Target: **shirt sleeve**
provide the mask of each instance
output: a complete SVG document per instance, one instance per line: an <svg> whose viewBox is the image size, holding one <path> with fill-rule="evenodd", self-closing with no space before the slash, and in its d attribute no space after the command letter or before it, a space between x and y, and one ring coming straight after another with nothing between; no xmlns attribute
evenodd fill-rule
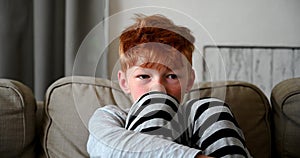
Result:
<svg viewBox="0 0 300 158"><path fill-rule="evenodd" d="M107 105L107 106L97 109L91 118L89 122L89 138L87 144L87 150L91 157L103 157L107 158L111 157L115 158L124 157L136 158L141 157L159 157L163 158L170 157L182 157L193 158L201 151L197 149L191 148L160 137L155 135L149 135L141 133L128 130L124 129L125 120L128 114L122 110L118 107L114 105Z"/></svg>

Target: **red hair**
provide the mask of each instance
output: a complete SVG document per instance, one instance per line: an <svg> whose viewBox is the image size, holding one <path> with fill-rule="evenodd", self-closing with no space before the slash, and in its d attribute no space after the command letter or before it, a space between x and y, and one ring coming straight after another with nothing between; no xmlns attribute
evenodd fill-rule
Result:
<svg viewBox="0 0 300 158"><path fill-rule="evenodd" d="M178 59L178 51L181 56L183 55L192 65L192 54L194 50L194 46L193 44L195 40L189 29L185 27L175 25L171 20L161 15L143 16L145 15L137 15L136 19L136 23L125 29L122 33L120 37L120 42L119 51L121 66L122 70L125 71L132 66L136 65L140 57L148 57L153 59L148 59L144 62L158 61L153 57L149 56L153 51L161 53L175 53L176 59ZM163 63L171 57L170 54L166 54L164 59L160 59ZM173 63L171 61L167 63ZM148 44L151 43L151 46ZM174 65L174 59L173 62Z"/></svg>

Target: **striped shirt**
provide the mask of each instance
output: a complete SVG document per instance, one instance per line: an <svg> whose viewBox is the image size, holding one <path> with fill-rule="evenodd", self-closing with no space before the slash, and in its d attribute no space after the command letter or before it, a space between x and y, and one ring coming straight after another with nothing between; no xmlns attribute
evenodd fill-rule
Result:
<svg viewBox="0 0 300 158"><path fill-rule="evenodd" d="M211 156L218 157L251 157L245 145L244 137L228 106L218 99L212 98L192 100L183 105L179 106L178 100L168 95L157 92L153 92L143 95L129 110L124 111L116 106L111 105L100 108L94 114L90 120L89 125L90 134L87 146L90 157L194 157L200 153Z"/></svg>

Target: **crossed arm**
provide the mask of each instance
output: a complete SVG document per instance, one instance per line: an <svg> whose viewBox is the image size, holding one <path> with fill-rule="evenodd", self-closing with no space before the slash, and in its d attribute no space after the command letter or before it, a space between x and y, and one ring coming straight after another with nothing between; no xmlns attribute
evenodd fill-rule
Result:
<svg viewBox="0 0 300 158"><path fill-rule="evenodd" d="M91 118L89 124L89 130L90 134L87 146L88 151L91 157L166 157L207 157L201 154L202 152L199 147L196 149L176 143L173 141L166 139L161 135L151 135L125 129L125 121L127 117L127 112L125 112L118 107L113 105L108 105L98 109ZM232 124L235 120L221 121L224 119L226 120L224 116L231 118L230 112L226 112L227 107L219 106L219 102L215 102L218 104L207 104L215 99L208 100L200 100L192 106L186 106L189 107L197 108L192 110L195 114L191 115L191 118L199 118L196 122L197 131L207 131L202 137L208 138L214 135L214 140L220 144L213 145L214 141L209 148L204 148L205 150L223 152L224 147L228 147L228 151L220 155L226 156L233 154L233 155L245 153L239 156L251 157L248 152L237 138L239 138L242 134L239 136L235 135L235 131L240 131L237 127ZM198 127L200 125L198 121L202 122L206 116L223 116L214 123L209 120L205 121L211 125L203 124L206 128ZM216 130L223 133L226 130L225 135L216 136L214 131ZM201 111L207 108L206 105L209 105L209 110L205 110L206 112ZM224 111L219 114L218 109ZM191 139L194 140L198 140L197 137ZM229 136L227 130L231 131ZM204 114L199 116L197 114ZM229 150L229 148L236 150ZM221 128L217 126L223 126ZM131 115L132 116L138 116L136 115ZM214 127L212 128L207 128L208 127ZM203 144L207 144L207 142Z"/></svg>
<svg viewBox="0 0 300 158"><path fill-rule="evenodd" d="M90 154L90 157L133 157L131 158L146 157L192 157L190 158L196 157L200 150L188 147L174 142L169 140L164 139L158 136L152 135L143 134L143 133L126 130L124 127L125 121L127 114L122 110L118 107L113 105L107 105L107 106L97 109L92 117L89 122L89 130L90 134L87 146L88 153Z"/></svg>

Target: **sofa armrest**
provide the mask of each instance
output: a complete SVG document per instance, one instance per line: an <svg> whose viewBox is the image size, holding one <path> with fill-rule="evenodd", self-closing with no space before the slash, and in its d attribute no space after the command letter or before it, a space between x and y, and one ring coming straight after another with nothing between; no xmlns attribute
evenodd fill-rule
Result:
<svg viewBox="0 0 300 158"><path fill-rule="evenodd" d="M35 112L36 104L35 99L32 92L28 87L21 83L17 81L6 79L0 79L0 142L0 153L1 157L23 157L28 158L35 157L35 154L34 150L35 146Z"/></svg>
<svg viewBox="0 0 300 158"><path fill-rule="evenodd" d="M300 133L299 135L300 127L300 78L293 78L291 79L285 80L277 84L273 89L271 95L271 102L273 109L273 124L274 138L275 154L281 157L299 157L300 153L299 147L300 145Z"/></svg>

